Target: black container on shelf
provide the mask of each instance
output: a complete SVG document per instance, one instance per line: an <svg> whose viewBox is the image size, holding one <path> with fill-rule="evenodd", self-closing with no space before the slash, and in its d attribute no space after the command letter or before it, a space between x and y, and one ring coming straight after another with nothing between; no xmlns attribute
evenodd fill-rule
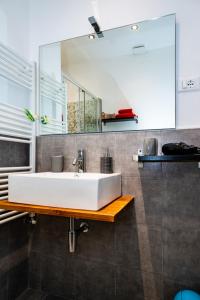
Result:
<svg viewBox="0 0 200 300"><path fill-rule="evenodd" d="M113 162L112 157L101 157L100 160L100 172L103 173L108 174L113 173Z"/></svg>

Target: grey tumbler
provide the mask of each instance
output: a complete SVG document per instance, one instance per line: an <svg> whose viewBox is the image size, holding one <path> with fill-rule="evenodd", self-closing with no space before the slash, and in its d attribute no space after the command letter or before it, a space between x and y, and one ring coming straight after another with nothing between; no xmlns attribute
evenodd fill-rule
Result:
<svg viewBox="0 0 200 300"><path fill-rule="evenodd" d="M157 155L158 151L158 142L156 138L146 138L144 139L143 148L143 154L145 155L149 155L153 156Z"/></svg>
<svg viewBox="0 0 200 300"><path fill-rule="evenodd" d="M62 172L64 167L64 157L60 155L61 156L52 156L51 159L51 168L52 172Z"/></svg>

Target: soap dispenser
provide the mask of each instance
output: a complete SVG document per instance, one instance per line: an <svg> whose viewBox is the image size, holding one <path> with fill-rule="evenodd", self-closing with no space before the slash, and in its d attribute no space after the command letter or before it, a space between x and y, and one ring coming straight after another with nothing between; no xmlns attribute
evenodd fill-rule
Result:
<svg viewBox="0 0 200 300"><path fill-rule="evenodd" d="M108 148L107 148L105 152L103 157L100 158L100 172L103 173L108 174L113 173L113 161L111 155L110 157L110 152Z"/></svg>

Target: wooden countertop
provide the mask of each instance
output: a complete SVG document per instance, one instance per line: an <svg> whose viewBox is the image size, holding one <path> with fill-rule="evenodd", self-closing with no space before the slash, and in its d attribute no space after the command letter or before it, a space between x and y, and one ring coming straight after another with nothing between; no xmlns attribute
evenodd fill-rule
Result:
<svg viewBox="0 0 200 300"><path fill-rule="evenodd" d="M31 212L39 214L43 214L56 216L69 217L73 217L77 218L95 220L100 221L115 222L117 215L135 198L131 195L125 195L118 198L103 208L97 211L71 209L54 207L34 205L23 204L10 202L6 200L7 201L0 201L0 209L13 210L25 212Z"/></svg>

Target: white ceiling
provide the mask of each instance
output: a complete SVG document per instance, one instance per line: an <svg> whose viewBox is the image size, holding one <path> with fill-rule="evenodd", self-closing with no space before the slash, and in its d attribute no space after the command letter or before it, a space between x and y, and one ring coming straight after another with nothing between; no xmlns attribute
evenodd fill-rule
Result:
<svg viewBox="0 0 200 300"><path fill-rule="evenodd" d="M91 40L86 36L71 39L61 42L62 56L62 66L66 69L68 64L78 63L86 61L104 60L126 55L133 55L133 47L140 45L145 45L146 52L147 51L171 46L175 44L174 27L174 15L168 16L153 20L150 20L138 23L139 29L138 31L131 30L131 25L109 30L103 32L104 36L103 38L98 38Z"/></svg>

